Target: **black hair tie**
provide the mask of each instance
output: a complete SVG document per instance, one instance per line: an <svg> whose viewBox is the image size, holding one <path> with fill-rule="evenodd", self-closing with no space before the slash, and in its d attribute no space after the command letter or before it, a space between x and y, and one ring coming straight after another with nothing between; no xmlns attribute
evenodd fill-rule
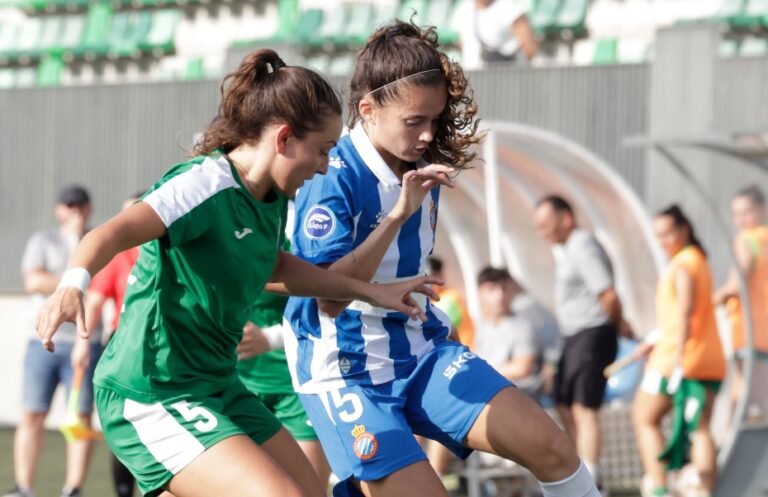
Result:
<svg viewBox="0 0 768 497"><path fill-rule="evenodd" d="M276 71L281 68L286 66L287 65L282 59L278 57L276 60L271 63L271 65L273 69L273 71Z"/></svg>

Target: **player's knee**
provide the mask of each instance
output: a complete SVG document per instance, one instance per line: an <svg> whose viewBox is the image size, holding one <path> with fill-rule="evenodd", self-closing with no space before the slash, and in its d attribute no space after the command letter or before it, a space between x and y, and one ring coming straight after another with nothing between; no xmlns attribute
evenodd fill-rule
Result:
<svg viewBox="0 0 768 497"><path fill-rule="evenodd" d="M559 429L554 428L540 435L541 444L529 468L534 475L540 480L545 481L549 481L561 479L573 473L579 466L579 459L571 441L565 433Z"/></svg>

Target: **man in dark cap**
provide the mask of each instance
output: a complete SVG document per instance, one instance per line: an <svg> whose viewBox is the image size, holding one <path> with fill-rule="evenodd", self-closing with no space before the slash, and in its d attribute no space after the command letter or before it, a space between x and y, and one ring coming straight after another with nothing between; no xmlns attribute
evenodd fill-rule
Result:
<svg viewBox="0 0 768 497"><path fill-rule="evenodd" d="M14 444L14 463L16 487L4 497L29 497L35 495L32 486L44 439L44 421L50 409L52 397L57 387L62 383L69 393L75 370L81 367L84 371L79 410L81 420L88 425L91 417L92 403L92 374L100 349L100 333L94 333L90 341L77 337L75 326L65 322L58 331L55 353L50 353L44 350L36 336L33 321L39 307L47 296L54 292L74 248L87 231L87 222L92 210L90 196L86 188L71 184L60 191L53 211L59 226L34 233L27 243L22 262L24 288L31 301L28 330L29 339L24 364L23 402L21 418L16 430ZM90 449L89 441L75 441L67 445L67 469L62 496L78 496L85 476Z"/></svg>

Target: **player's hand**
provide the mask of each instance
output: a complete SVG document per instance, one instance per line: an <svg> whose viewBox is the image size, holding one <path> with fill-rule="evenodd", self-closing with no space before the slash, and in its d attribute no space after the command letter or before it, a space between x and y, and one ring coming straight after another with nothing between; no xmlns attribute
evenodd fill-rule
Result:
<svg viewBox="0 0 768 497"><path fill-rule="evenodd" d="M83 338L89 338L89 333L85 325L85 314L83 302L83 292L73 287L64 287L58 289L50 296L39 310L36 318L35 327L44 348L50 352L54 352L54 344L52 338L60 326L65 322L72 322L76 324L78 335Z"/></svg>
<svg viewBox="0 0 768 497"><path fill-rule="evenodd" d="M270 350L270 345L268 340L260 328L249 320L243 328L243 337L236 349L238 360L245 360L262 354Z"/></svg>
<svg viewBox="0 0 768 497"><path fill-rule="evenodd" d="M73 369L81 368L86 369L90 363L90 346L89 341L78 337L76 340L71 353L71 362Z"/></svg>
<svg viewBox="0 0 768 497"><path fill-rule="evenodd" d="M368 296L365 300L375 306L393 310L404 313L415 319L417 318L426 321L427 317L425 312L413 298L411 292L420 293L425 295L434 301L439 301L439 295L432 289L431 285L444 285L443 281L433 277L423 276L400 282L395 283L370 285L370 292Z"/></svg>
<svg viewBox="0 0 768 497"><path fill-rule="evenodd" d="M441 185L452 188L456 185L450 174L456 171L451 167L439 164L432 164L420 169L406 172L403 176L401 193L397 203L389 215L401 221L405 221L418 210L428 192L436 186Z"/></svg>

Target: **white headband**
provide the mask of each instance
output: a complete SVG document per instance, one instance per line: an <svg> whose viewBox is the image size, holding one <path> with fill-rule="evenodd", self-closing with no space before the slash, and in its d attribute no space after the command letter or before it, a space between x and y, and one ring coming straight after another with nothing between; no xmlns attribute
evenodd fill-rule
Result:
<svg viewBox="0 0 768 497"><path fill-rule="evenodd" d="M411 78L417 76L428 73L436 71L442 71L442 69L436 68L425 70L419 72L408 75L400 78L396 80L381 86L365 94L364 96L367 96L386 88L390 86Z"/></svg>

